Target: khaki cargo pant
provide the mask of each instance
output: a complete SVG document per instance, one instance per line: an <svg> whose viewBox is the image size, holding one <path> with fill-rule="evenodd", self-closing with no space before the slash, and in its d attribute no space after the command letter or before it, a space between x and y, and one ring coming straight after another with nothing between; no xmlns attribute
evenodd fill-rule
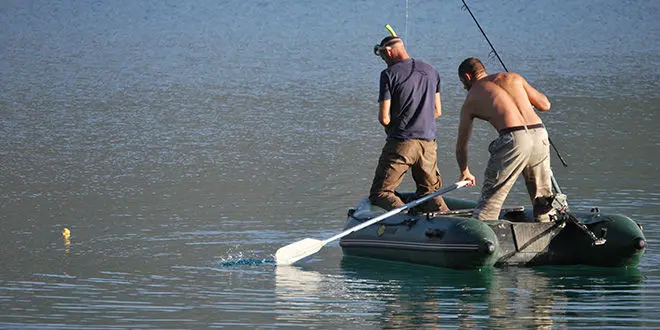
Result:
<svg viewBox="0 0 660 330"><path fill-rule="evenodd" d="M495 220L499 218L502 205L511 188L521 173L524 177L526 186L533 205L536 198L552 196L549 141L546 129L543 127L502 134L489 145L490 158L485 171L484 181L480 198L473 216L481 220ZM550 221L548 210L540 211L535 207L535 214L536 221Z"/></svg>
<svg viewBox="0 0 660 330"><path fill-rule="evenodd" d="M388 139L381 153L371 188L369 198L372 204L388 210L403 206L405 202L395 194L395 190L401 183L405 173L409 168L416 185L416 199L436 191L442 187L442 180L437 165L437 144L435 140L431 141L418 139L400 140ZM416 209L423 212L448 211L448 209L442 197L438 196L419 205Z"/></svg>

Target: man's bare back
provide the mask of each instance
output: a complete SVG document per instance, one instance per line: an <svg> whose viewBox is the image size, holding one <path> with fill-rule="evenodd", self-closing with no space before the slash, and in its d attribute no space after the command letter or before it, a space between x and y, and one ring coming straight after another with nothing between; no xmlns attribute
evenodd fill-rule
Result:
<svg viewBox="0 0 660 330"><path fill-rule="evenodd" d="M523 77L515 73L498 73L482 77L472 83L462 109L463 115L488 121L497 130L518 126L538 124L541 120L532 107L532 105L541 111L549 110L550 104L545 96L529 85Z"/></svg>

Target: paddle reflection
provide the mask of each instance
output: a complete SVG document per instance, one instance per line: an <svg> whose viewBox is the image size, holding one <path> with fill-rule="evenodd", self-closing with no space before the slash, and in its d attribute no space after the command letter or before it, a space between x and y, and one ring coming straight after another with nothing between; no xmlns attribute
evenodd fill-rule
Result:
<svg viewBox="0 0 660 330"><path fill-rule="evenodd" d="M384 290L391 290L391 288L383 289L396 284L380 283L357 278L348 278L340 274L321 273L315 270L305 269L298 266L277 266L276 271L276 289L277 321L288 326L297 325L308 327L316 325L327 324L326 321L335 323L338 328L364 328L369 326L362 322L354 325L355 318L362 320L370 315L379 316L383 311L383 303L377 300L382 298ZM346 324L339 324L336 318L337 315L344 315L342 322Z"/></svg>
<svg viewBox="0 0 660 330"><path fill-rule="evenodd" d="M307 322L318 322L317 314L321 313L325 307L317 302L325 296L323 287L327 288L329 281L324 281L324 277L321 273L309 270L303 270L295 266L276 266L276 307L279 312L276 316L277 320L285 322L289 324L304 324Z"/></svg>
<svg viewBox="0 0 660 330"><path fill-rule="evenodd" d="M312 294L318 293L321 289L320 289L323 279L323 275L319 272L308 270L306 271L296 266L276 266L276 288L278 296L283 297L292 297L294 298L307 297Z"/></svg>

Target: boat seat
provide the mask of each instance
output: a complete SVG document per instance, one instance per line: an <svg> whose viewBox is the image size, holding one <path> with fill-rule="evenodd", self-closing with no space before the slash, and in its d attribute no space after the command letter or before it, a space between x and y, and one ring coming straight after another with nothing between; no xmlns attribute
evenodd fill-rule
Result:
<svg viewBox="0 0 660 330"><path fill-rule="evenodd" d="M387 212L387 210L371 204L368 198L363 198L356 206L356 207L349 210L349 215L358 218L368 219L380 214ZM511 207L506 207L502 208L499 218L515 222L527 222L525 210L524 206L515 206ZM458 209L441 212L430 212L418 213L413 210L409 210L411 215L420 215L425 216L430 219L431 218L441 216L448 216L471 217L474 211L473 207L466 209Z"/></svg>
<svg viewBox="0 0 660 330"><path fill-rule="evenodd" d="M527 222L529 221L526 216L526 214L524 206L514 206L516 207L503 208L500 214L500 219L508 220L514 222Z"/></svg>
<svg viewBox="0 0 660 330"><path fill-rule="evenodd" d="M526 220L525 210L524 206L516 206L512 207L507 207L502 209L499 218L511 221L520 222L525 222ZM442 216L454 216L471 217L475 209L458 209L442 212L426 213L427 217Z"/></svg>

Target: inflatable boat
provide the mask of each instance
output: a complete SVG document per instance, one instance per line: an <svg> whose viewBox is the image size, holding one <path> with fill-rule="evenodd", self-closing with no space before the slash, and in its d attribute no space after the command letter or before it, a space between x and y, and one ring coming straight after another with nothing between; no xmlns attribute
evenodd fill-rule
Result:
<svg viewBox="0 0 660 330"><path fill-rule="evenodd" d="M400 213L342 237L339 243L345 255L374 258L460 269L478 269L493 266L583 265L613 267L637 266L646 248L646 240L641 225L625 215L615 214L602 214L595 208L587 212L567 212L560 214L552 222L534 222L532 212L523 207L503 208L498 220L484 222L470 217L477 202L451 197L443 197L451 211L440 213ZM349 210L345 228L352 228L381 215L385 210L373 205L365 198Z"/></svg>

